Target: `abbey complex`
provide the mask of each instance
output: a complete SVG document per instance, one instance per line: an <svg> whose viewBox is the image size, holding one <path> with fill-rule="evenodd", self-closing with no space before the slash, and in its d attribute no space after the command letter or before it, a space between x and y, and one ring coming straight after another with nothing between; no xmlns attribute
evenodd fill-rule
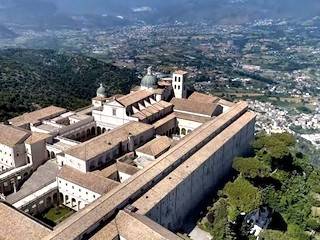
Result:
<svg viewBox="0 0 320 240"><path fill-rule="evenodd" d="M0 191L1 195L0 212L1 223L0 228L1 238L14 239L116 239L137 240L180 239L175 233L184 223L187 216L207 196L216 191L230 173L233 159L245 153L254 137L255 127L255 114L249 110L246 102L232 103L216 97L193 91L187 87L188 73L180 70L173 73L171 77L157 78L150 67L139 85L126 95L109 96L103 83L98 89L96 97L92 99L92 105L76 111L69 111L63 108L51 106L10 119L6 124L0 124ZM72 209L73 214L53 227L39 220L37 216L55 206L64 206Z"/></svg>

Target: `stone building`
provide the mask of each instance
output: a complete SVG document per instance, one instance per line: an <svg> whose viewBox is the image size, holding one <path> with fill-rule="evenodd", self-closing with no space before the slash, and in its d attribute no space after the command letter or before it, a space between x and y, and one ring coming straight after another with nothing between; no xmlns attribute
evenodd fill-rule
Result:
<svg viewBox="0 0 320 240"><path fill-rule="evenodd" d="M17 209L0 202L0 206L7 215L12 211L13 218L22 219L17 227L21 232L21 236L17 236L14 228L10 234L18 239L31 234L25 227L32 227L39 236L31 239L179 239L174 233L184 222L186 217L208 193L216 190L217 185L221 184L230 172L233 158L242 154L247 150L250 142L254 138L255 114L249 111L246 102L231 103L216 97L196 92L190 93L187 88L188 74L183 71L175 71L170 78L160 79L149 69L139 85L126 95L108 96L102 83L97 91L97 96L92 99L92 105L76 111L72 111L52 106L9 120L10 126L0 125L0 150L0 162L5 168L0 177L0 193L13 189L18 191L3 198ZM49 228L31 217L56 204L61 204L75 210L74 214L53 229ZM15 226L7 224L0 226L0 239L9 229ZM34 180L44 184L31 184Z"/></svg>

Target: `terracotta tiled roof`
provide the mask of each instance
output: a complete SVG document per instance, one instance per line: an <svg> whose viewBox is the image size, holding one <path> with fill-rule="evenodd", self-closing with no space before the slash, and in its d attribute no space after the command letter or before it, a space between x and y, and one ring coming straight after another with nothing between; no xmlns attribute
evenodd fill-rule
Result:
<svg viewBox="0 0 320 240"><path fill-rule="evenodd" d="M83 187L87 189L102 195L103 194L110 191L111 190L118 185L119 185L119 183L109 179L100 176L90 172L86 173L83 173L73 168L67 166L63 166L59 172L58 177L78 185Z"/></svg>
<svg viewBox="0 0 320 240"><path fill-rule="evenodd" d="M115 237L120 236L128 240L182 240L179 237L160 225L153 221L147 217L133 213L124 211L120 211L116 217L116 219L107 225L91 238L91 240L113 240Z"/></svg>
<svg viewBox="0 0 320 240"><path fill-rule="evenodd" d="M12 207L8 206L6 203L0 202L0 219L2 219L0 226L0 238L3 239L25 240L28 239L41 239L47 235L52 231L50 230L39 223L20 212Z"/></svg>
<svg viewBox="0 0 320 240"><path fill-rule="evenodd" d="M174 113L177 119L182 119L191 121L200 123L204 123L209 121L213 119L214 118L210 117L199 116L191 114L178 112L176 112Z"/></svg>
<svg viewBox="0 0 320 240"><path fill-rule="evenodd" d="M32 135L28 137L28 139L24 142L27 144L31 144L48 139L52 136L51 135L43 133L32 132Z"/></svg>
<svg viewBox="0 0 320 240"><path fill-rule="evenodd" d="M160 155L162 153L170 148L171 144L171 139L165 136L163 136L153 140L141 147L136 150L138 152L139 152L152 156L156 157Z"/></svg>
<svg viewBox="0 0 320 240"><path fill-rule="evenodd" d="M174 106L174 110L176 111L180 111L198 114L205 115L210 117L214 116L216 112L222 112L222 108L220 105L213 103L200 103L196 101L185 99L181 99L173 98L171 101L171 102Z"/></svg>
<svg viewBox="0 0 320 240"><path fill-rule="evenodd" d="M189 97L188 99L194 101L202 103L217 103L220 99L220 98L213 96L197 92L193 92Z"/></svg>
<svg viewBox="0 0 320 240"><path fill-rule="evenodd" d="M173 73L176 74L185 75L189 73L186 71L180 70L178 70Z"/></svg>
<svg viewBox="0 0 320 240"><path fill-rule="evenodd" d="M75 146L66 151L65 154L70 155L79 159L86 161L91 159L113 148L122 142L128 139L129 135L135 136L143 133L152 129L154 126L138 122L131 122L109 132L103 134L88 141Z"/></svg>
<svg viewBox="0 0 320 240"><path fill-rule="evenodd" d="M0 124L0 143L7 146L13 147L17 144L22 144L31 134L31 132L26 131L23 129L21 129L14 127L6 125Z"/></svg>
<svg viewBox="0 0 320 240"><path fill-rule="evenodd" d="M116 100L124 106L126 107L134 104L153 95L154 94L150 91L145 90L141 90L139 91L133 92L129 94L116 99Z"/></svg>
<svg viewBox="0 0 320 240"><path fill-rule="evenodd" d="M15 126L22 126L32 123L30 124L52 117L54 117L67 111L66 109L54 106L50 106L33 112L27 113L9 120L9 123Z"/></svg>

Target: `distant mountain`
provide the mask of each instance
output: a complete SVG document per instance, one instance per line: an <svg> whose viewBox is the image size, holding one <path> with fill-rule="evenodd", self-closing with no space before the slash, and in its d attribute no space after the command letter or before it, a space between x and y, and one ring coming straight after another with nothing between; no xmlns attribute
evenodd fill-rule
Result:
<svg viewBox="0 0 320 240"><path fill-rule="evenodd" d="M290 19L311 18L320 14L320 7L319 0L172 0L168 1L156 0L82 0L0 0L0 22L6 22L22 24L29 24L37 27L48 28L62 28L100 27L121 26L143 22L147 24L172 23L178 21L188 22L193 23L202 22L234 24L244 23L258 19L288 18Z"/></svg>
<svg viewBox="0 0 320 240"><path fill-rule="evenodd" d="M17 37L18 35L14 32L10 30L6 27L2 25L0 25L0 39L8 39Z"/></svg>
<svg viewBox="0 0 320 240"><path fill-rule="evenodd" d="M76 2L72 0L54 0L57 6L58 10L68 14L84 14L89 12L92 14L107 14L115 16L120 15L133 22L139 20L148 23L154 23L184 21L194 22L205 21L210 21L216 23L241 23L263 18L309 18L320 14L320 7L319 0L227 0L172 0L168 1L158 0L107 0L93 0L89 1L85 0L77 0Z"/></svg>
<svg viewBox="0 0 320 240"><path fill-rule="evenodd" d="M90 104L90 99L95 96L98 87L100 82L104 83L109 95L119 93L128 92L133 84L137 84L137 79L132 71L125 69L120 69L110 64L105 63L96 59L84 56L62 53L50 50L31 50L9 49L0 51L0 121L4 120L27 111L53 104L59 106L75 109Z"/></svg>

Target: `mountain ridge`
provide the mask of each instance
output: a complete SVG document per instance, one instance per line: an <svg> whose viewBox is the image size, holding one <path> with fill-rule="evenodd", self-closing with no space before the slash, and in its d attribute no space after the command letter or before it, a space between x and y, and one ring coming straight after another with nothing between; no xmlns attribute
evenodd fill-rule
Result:
<svg viewBox="0 0 320 240"><path fill-rule="evenodd" d="M79 108L89 105L91 98L95 96L100 82L104 83L107 90L108 95L112 95L118 93L128 92L133 84L137 84L138 81L133 71L126 69L120 69L113 65L105 63L96 59L80 55L64 53L52 50L12 49L0 50L0 121L3 121L14 116L43 107L51 105L55 105L73 110Z"/></svg>
<svg viewBox="0 0 320 240"><path fill-rule="evenodd" d="M317 0L251 0L173 0L164 2L159 0L152 1L144 0L125 0L127 1L111 0L106 1L100 0L79 0L75 1L71 0L0 0L0 20L3 22L11 22L21 24L33 24L38 26L59 28L64 27L72 28L77 27L96 26L101 27L120 26L141 23L150 24L173 23L177 21L188 22L192 19L192 23L203 22L207 22L217 24L240 24L259 19L290 18L288 19L310 18L320 14L320 5ZM91 16L83 21L73 19L77 16ZM122 15L123 19L117 18Z"/></svg>

